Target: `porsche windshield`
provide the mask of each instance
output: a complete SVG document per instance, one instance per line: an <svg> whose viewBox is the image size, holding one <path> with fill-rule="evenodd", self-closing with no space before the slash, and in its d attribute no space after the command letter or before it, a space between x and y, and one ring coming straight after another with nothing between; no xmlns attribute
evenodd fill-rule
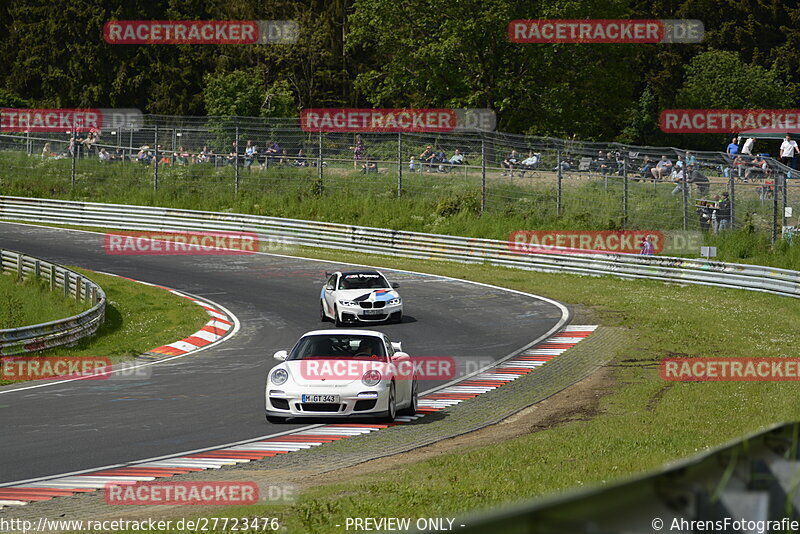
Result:
<svg viewBox="0 0 800 534"><path fill-rule="evenodd" d="M390 288L389 284L381 274L372 272L374 273L343 273L339 281L339 285L338 289L342 290L357 289L386 289Z"/></svg>
<svg viewBox="0 0 800 534"><path fill-rule="evenodd" d="M319 358L324 359L346 359L357 358L386 360L386 353L382 339L378 337L367 335L344 335L335 334L331 335L316 335L303 337L292 350L287 360L298 360Z"/></svg>

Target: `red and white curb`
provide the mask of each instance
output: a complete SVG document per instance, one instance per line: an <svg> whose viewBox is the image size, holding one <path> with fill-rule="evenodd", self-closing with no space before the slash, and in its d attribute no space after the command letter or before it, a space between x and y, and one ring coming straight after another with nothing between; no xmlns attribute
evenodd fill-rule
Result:
<svg viewBox="0 0 800 534"><path fill-rule="evenodd" d="M418 415L397 417L394 424L364 424L350 423L321 425L265 439L212 450L200 451L174 457L154 459L70 475L0 487L0 508L49 500L55 497L95 491L104 488L106 484L129 484L243 463L297 451L352 437L370 433L388 427L413 421L427 414L439 411L502 386L534 371L589 336L598 327L570 325L553 336L494 367L453 385L449 385L420 397ZM180 346L172 349L182 350Z"/></svg>
<svg viewBox="0 0 800 534"><path fill-rule="evenodd" d="M163 286L109 273L100 273L121 278L146 285L162 289L180 297L185 298L204 308L211 318L200 330L185 338L150 350L144 354L137 357L137 359L152 360L161 359L165 357L185 355L220 341L233 331L235 321L224 311L213 306L209 303L195 298L176 290Z"/></svg>

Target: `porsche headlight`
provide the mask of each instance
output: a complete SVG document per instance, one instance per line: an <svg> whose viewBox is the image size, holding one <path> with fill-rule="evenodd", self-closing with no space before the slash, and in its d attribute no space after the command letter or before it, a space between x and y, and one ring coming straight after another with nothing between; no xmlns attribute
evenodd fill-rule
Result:
<svg viewBox="0 0 800 534"><path fill-rule="evenodd" d="M389 301L389 305L398 305L401 303L401 299L398 297L399 298L392 299Z"/></svg>
<svg viewBox="0 0 800 534"><path fill-rule="evenodd" d="M365 372L361 379L363 384L368 387L373 387L379 383L381 379L381 373L376 370L369 370Z"/></svg>
<svg viewBox="0 0 800 534"><path fill-rule="evenodd" d="M285 383L288 379L288 373L284 368L279 368L272 372L270 379L274 385L281 385Z"/></svg>
<svg viewBox="0 0 800 534"><path fill-rule="evenodd" d="M338 300L339 304L346 307L353 307L358 305L355 303L356 302L344 300Z"/></svg>

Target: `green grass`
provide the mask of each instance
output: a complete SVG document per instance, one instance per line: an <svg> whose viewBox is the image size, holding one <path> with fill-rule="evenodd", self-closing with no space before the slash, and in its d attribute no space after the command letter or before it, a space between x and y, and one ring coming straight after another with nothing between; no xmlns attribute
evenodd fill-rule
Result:
<svg viewBox="0 0 800 534"><path fill-rule="evenodd" d="M362 176L346 164L326 168L320 184L316 169L272 168L266 171L241 171L239 193L234 195L234 169L195 165L187 167L160 167L158 192L153 192L153 169L136 163L103 164L94 160L79 160L75 186L70 185L71 160L42 160L14 152L0 152L0 164L6 170L0 181L3 194L89 201L123 203L276 216L463 236L505 239L515 230L616 230L622 228L623 189L620 177L609 178L607 187L602 178L568 177L563 181L561 216L556 213L556 181L553 173L529 174L525 179L503 177L494 169L487 176L486 211L481 215L480 175L477 168L466 173L460 169L446 175L404 173L402 197L397 197L396 166L376 175ZM742 229L721 237L707 236L709 243L718 245L721 260L757 262L780 267L800 269L799 247L779 246L773 249L769 243L772 203L759 201L754 185L740 185L737 190L737 217ZM683 210L680 196L671 196L672 185L629 182L627 229L678 230L683 229ZM696 214L689 209L689 230L698 229ZM790 188L789 205L797 198L797 185ZM713 184L712 193L722 193L723 184Z"/></svg>
<svg viewBox="0 0 800 534"><path fill-rule="evenodd" d="M141 284L117 277L105 275L77 268L72 268L90 278L101 286L106 293L107 299L105 321L94 336L79 341L75 346L54 348L37 354L45 356L94 357L108 357L114 362L125 360L162 345L187 337L201 328L209 319L204 309L190 301L159 288ZM10 383L0 381L0 385Z"/></svg>
<svg viewBox="0 0 800 534"><path fill-rule="evenodd" d="M61 292L51 292L48 285L30 278L22 282L18 282L15 275L3 272L0 276L0 329L16 328L48 322L76 315L87 309L88 305L63 296Z"/></svg>
<svg viewBox="0 0 800 534"><path fill-rule="evenodd" d="M614 377L613 389L600 402L599 413L592 418L571 420L559 426L485 447L457 451L383 473L358 477L351 481L306 489L295 505L262 505L218 510L212 515L235 517L279 516L290 533L327 533L347 517L437 517L450 516L579 487L604 483L656 468L669 460L685 457L773 423L798 419L800 384L787 382L664 382L658 375L658 362L666 356L798 357L800 330L790 327L800 321L800 308L796 300L757 293L689 285L684 287L653 282L548 274L476 265L461 265L319 251L312 252L311 257L421 271L490 283L547 296L569 304L582 304L600 325L625 328L626 348L611 361Z"/></svg>

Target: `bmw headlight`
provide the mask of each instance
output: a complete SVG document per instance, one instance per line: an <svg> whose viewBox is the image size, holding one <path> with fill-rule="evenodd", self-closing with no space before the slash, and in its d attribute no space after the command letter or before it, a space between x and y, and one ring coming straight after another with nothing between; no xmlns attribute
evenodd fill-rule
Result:
<svg viewBox="0 0 800 534"><path fill-rule="evenodd" d="M355 303L356 302L344 300L338 300L339 304L346 307L353 307L358 305Z"/></svg>
<svg viewBox="0 0 800 534"><path fill-rule="evenodd" d="M369 370L365 372L361 379L363 384L368 387L373 387L379 383L381 379L381 373L376 370Z"/></svg>
<svg viewBox="0 0 800 534"><path fill-rule="evenodd" d="M284 368L279 368L272 372L270 379L274 385L281 385L285 383L288 379L288 373Z"/></svg>
<svg viewBox="0 0 800 534"><path fill-rule="evenodd" d="M392 299L389 301L389 305L398 305L401 303L401 299L398 297L399 298Z"/></svg>

